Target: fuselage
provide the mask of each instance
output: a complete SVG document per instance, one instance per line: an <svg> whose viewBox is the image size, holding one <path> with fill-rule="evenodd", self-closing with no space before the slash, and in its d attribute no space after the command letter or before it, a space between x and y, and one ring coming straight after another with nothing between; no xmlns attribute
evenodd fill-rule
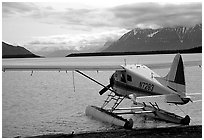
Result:
<svg viewBox="0 0 204 140"><path fill-rule="evenodd" d="M161 83L157 80L160 76L146 66L144 65L136 64L138 65L128 65L124 67L123 66L124 70L117 70L112 76L113 89L120 95L125 96L131 94L136 94L137 98L139 96L146 96L159 95L176 94L175 91L172 90Z"/></svg>

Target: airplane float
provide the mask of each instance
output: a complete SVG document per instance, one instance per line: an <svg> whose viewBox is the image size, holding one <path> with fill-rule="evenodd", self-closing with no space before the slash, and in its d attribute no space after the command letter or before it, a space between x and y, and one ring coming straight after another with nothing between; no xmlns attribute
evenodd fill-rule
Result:
<svg viewBox="0 0 204 140"><path fill-rule="evenodd" d="M101 107L91 106L91 105L86 108L86 115L92 116L94 118L101 121L106 122L127 128L132 128L134 123L131 118L128 120L123 118L122 115L127 114L141 114L150 115L157 119L173 123L188 125L190 122L190 118L187 114L184 118L173 113L171 113L160 108L156 102L149 102L149 104L137 102L137 98L143 96L154 96L161 95L165 97L165 102L170 104L181 105L187 104L192 99L186 95L186 88L184 70L184 66L182 58L180 54L177 54L174 59L171 65L169 73L164 77L159 76L159 75L150 69L150 68L159 67L153 65L148 67L145 65L140 64L132 65L110 66L97 66L93 67L75 66L59 66L29 65L3 65L2 70L5 71L33 71L45 71L49 70L54 71L74 71L82 75L98 84L103 87L99 92L100 95L102 95L109 90L108 96L104 103ZM100 70L113 70L114 69L115 71L110 78L108 86L102 84L96 80L81 71ZM127 108L117 108L125 98L129 99L133 102L134 106ZM112 102L112 108L106 108L109 103ZM158 66L162 67L162 64ZM188 63L185 64L188 65Z"/></svg>

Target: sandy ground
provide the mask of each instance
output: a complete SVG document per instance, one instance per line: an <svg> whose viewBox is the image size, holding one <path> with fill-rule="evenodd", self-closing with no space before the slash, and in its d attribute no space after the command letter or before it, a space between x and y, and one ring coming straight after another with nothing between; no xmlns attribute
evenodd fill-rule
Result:
<svg viewBox="0 0 204 140"><path fill-rule="evenodd" d="M73 131L73 134L55 134L43 135L28 137L31 138L202 138L202 125L196 125L192 126L181 126L165 128L137 129L126 130L124 129L120 129L108 131L98 132L91 132L76 134L75 135Z"/></svg>

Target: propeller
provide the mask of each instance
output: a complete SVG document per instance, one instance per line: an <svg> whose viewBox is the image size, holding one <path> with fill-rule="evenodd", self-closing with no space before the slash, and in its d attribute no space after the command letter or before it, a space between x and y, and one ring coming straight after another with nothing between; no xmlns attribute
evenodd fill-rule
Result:
<svg viewBox="0 0 204 140"><path fill-rule="evenodd" d="M99 91L99 94L102 95L113 86L114 82L114 79L113 74L110 79L110 84L109 84L103 88L103 89Z"/></svg>
<svg viewBox="0 0 204 140"><path fill-rule="evenodd" d="M113 87L114 83L114 73L111 77L110 80L110 84L106 86L102 84L96 80L85 74L79 70L75 70L76 72L82 75L96 83L104 87L100 92L99 90L99 94L102 95L103 94L108 90L109 90L115 93L116 95L117 93L113 90L109 88L112 87Z"/></svg>

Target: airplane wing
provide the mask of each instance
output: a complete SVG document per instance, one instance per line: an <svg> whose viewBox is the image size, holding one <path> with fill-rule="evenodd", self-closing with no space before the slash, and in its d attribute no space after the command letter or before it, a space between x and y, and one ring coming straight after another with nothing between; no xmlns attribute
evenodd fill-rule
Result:
<svg viewBox="0 0 204 140"><path fill-rule="evenodd" d="M40 58L42 59L24 59L14 60L10 59L2 60L2 71L47 71L72 71L76 70L89 71L106 71L123 70L123 67L126 66L119 63L117 64L114 63L114 64L102 62L103 63L95 62L87 62L83 61L83 62L78 61L74 62L62 62L60 61L56 62L52 62L52 58L51 60ZM143 64L145 65L151 69L159 69L170 68L171 64L172 63L155 63L151 64ZM201 66L202 64L201 60L195 61L188 61L184 62L185 67L192 66Z"/></svg>
<svg viewBox="0 0 204 140"><path fill-rule="evenodd" d="M2 71L72 71L76 70L91 71L109 71L118 69L122 69L122 67L118 65L118 66L106 65L100 66L101 65L90 66L86 65L88 66L82 65L3 65L2 67Z"/></svg>
<svg viewBox="0 0 204 140"><path fill-rule="evenodd" d="M31 59L3 59L2 62L2 71L72 71L77 70L90 71L94 71L101 70L99 71L112 70L121 69L123 68L119 65L114 65L110 63L108 64L104 62L100 63L94 60L92 61L88 61L85 59L77 59L79 58L73 59L74 58L68 59L64 58L60 59L46 58L37 58L39 59L33 58L35 59L29 58Z"/></svg>

